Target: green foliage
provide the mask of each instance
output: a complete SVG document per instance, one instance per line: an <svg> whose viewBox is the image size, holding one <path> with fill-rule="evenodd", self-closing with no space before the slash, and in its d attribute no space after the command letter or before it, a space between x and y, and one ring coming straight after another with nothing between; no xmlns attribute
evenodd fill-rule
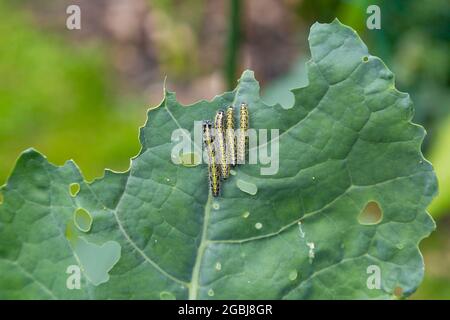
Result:
<svg viewBox="0 0 450 320"><path fill-rule="evenodd" d="M128 162L123 163L120 159L126 159L137 152L139 147L135 138L136 127L139 122L136 108L130 103L124 105L118 98L109 79L111 74L101 47L85 44L82 48L70 43L61 36L36 29L28 15L11 7L0 0L0 35L1 39L0 46L0 118L0 185L3 184L19 152L33 145L47 154L51 161L62 164L67 158L74 158L83 170L86 178L92 178L101 174L106 165L119 169L126 169Z"/></svg>
<svg viewBox="0 0 450 320"><path fill-rule="evenodd" d="M443 121L442 125L438 131L431 147L430 154L430 158L433 162L437 175L439 178L440 196L435 199L429 209L435 218L436 217L446 214L450 214L450 162L450 117L447 117L447 119Z"/></svg>
<svg viewBox="0 0 450 320"><path fill-rule="evenodd" d="M450 19L450 2L445 0L431 0L427 1L417 0L331 0L327 1L300 1L297 8L297 14L311 21L327 21L336 16L343 22L355 28L370 47L373 53L379 56L392 67L392 71L396 74L397 86L403 90L411 93L415 106L415 114L414 121L424 126L428 133L424 148L428 147L428 142L434 138L434 133L440 125L440 120L450 113L450 96L448 88L450 71L450 66L448 57L449 47L449 36L448 27ZM381 30L369 30L366 26L367 15L366 10L369 5L378 5L381 10Z"/></svg>
<svg viewBox="0 0 450 320"><path fill-rule="evenodd" d="M140 133L141 151L124 174L106 171L105 176L91 183L84 182L79 170L72 161L56 168L34 149L23 153L3 190L4 202L0 207L0 298L63 298L226 299L254 299L393 298L396 291L408 296L415 291L423 276L423 263L417 243L434 229L434 223L425 210L436 192L437 186L433 169L419 151L425 130L409 122L414 114L409 96L394 89L393 75L379 58L372 56L353 30L335 21L330 24L314 24L309 38L312 58L308 63L308 86L293 90L295 101L290 109L266 105L259 97L259 86L250 71L244 72L237 88L210 101L201 101L187 108L177 103L174 93L167 92L161 106L149 112L148 120ZM272 176L260 176L261 165L241 165L223 186L221 196L215 199L209 194L205 165L184 167L171 162L172 132L182 127L193 134L194 122L212 118L218 109L244 102L249 106L251 128L280 129L280 165L278 173ZM84 281L80 290L67 290L65 268L78 263L99 281ZM379 265L382 274L380 290L371 290L366 286L369 265ZM102 270L94 270L79 255L86 256L103 249L114 253L111 257L102 252ZM74 213L81 207L93 220L90 229L73 227ZM357 222L368 208L380 216L369 223ZM243 183L257 186L249 193L243 191ZM80 191L73 197L71 190L74 183L80 184Z"/></svg>

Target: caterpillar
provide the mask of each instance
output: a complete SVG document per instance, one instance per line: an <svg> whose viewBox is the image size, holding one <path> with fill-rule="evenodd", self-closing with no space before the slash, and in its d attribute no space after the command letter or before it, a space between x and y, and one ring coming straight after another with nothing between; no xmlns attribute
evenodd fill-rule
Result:
<svg viewBox="0 0 450 320"><path fill-rule="evenodd" d="M216 145L215 145L217 152L216 157L217 155L217 160L220 166L220 174L222 178L227 179L229 175L229 167L227 161L224 125L224 110L220 110L216 113L215 120L215 139Z"/></svg>
<svg viewBox="0 0 450 320"><path fill-rule="evenodd" d="M220 174L217 165L216 161L216 157L214 147L214 140L212 134L212 125L211 121L203 121L202 125L203 131L203 136L204 144L206 148L208 155L209 164L208 165L209 179L211 191L213 196L216 197L219 195L220 183Z"/></svg>
<svg viewBox="0 0 450 320"><path fill-rule="evenodd" d="M238 138L237 149L237 164L241 164L245 163L245 156L247 141L247 132L249 124L249 117L248 108L247 104L243 103L242 103L240 107L240 129Z"/></svg>
<svg viewBox="0 0 450 320"><path fill-rule="evenodd" d="M227 108L226 117L226 142L227 162L228 164L234 167L236 164L236 141L234 131L234 109L231 105Z"/></svg>

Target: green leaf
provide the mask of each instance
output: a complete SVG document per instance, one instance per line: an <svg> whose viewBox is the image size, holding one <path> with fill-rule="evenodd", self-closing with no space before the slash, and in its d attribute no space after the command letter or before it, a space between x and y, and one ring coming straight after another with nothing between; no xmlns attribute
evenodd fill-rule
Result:
<svg viewBox="0 0 450 320"><path fill-rule="evenodd" d="M425 210L436 192L437 184L432 167L422 156L420 146L424 136L424 129L409 122L414 112L409 96L394 89L394 77L381 60L368 54L366 47L353 31L336 20L330 24L314 24L309 38L312 58L307 64L308 86L293 91L296 103L289 109L266 105L259 97L259 86L251 71L245 71L235 90L217 97L212 101L202 101L185 108L176 101L174 93L168 92L158 108L149 111L148 120L140 132L141 152L132 160L130 170L122 174L106 170L105 176L91 183L85 182L73 161L56 168L34 149L23 153L3 190L4 202L0 207L0 298L181 299L260 299L393 298L395 294L410 295L422 281L424 265L417 243L434 229L434 223ZM194 122L214 118L216 111L230 105L238 106L243 102L248 103L251 129L279 129L279 171L274 175L261 175L260 169L268 165L240 165L222 186L221 196L213 199L209 192L206 165L173 164L171 153L176 143L171 140L173 131L182 127L194 135ZM102 266L100 281L92 282L88 275L89 268L80 258L75 245L80 239L95 246L96 251L110 241L119 245L120 258L117 262L108 255L98 255ZM80 290L68 290L66 268L71 265L80 265L84 272ZM74 227L74 212L81 207L93 221L90 230ZM374 265L381 270L381 289L368 289L367 282ZM77 182L80 186L79 192L72 197L71 186Z"/></svg>

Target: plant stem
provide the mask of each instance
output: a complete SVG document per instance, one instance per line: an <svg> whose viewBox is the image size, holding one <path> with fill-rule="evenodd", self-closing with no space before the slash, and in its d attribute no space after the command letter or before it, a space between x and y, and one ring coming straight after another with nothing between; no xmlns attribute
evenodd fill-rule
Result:
<svg viewBox="0 0 450 320"><path fill-rule="evenodd" d="M227 89L231 90L235 87L237 72L237 62L240 44L241 36L241 27L240 23L241 9L241 0L230 0L231 4L229 18L229 22L228 39L225 66L225 70L224 70Z"/></svg>

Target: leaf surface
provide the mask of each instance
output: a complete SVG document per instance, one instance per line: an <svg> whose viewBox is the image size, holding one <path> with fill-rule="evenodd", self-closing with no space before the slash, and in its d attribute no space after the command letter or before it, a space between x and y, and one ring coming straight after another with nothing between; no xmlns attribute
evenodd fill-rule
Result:
<svg viewBox="0 0 450 320"><path fill-rule="evenodd" d="M22 154L7 184L3 188L4 202L0 207L0 298L70 299L74 298L99 299L260 299L393 298L395 293L409 296L422 281L424 264L417 244L434 229L434 223L425 210L438 189L432 165L423 158L420 148L424 135L423 128L411 123L413 108L409 96L394 89L394 76L379 58L372 56L354 31L335 20L332 24L313 24L309 39L312 59L307 63L308 86L293 90L295 102L290 109L264 104L259 95L259 86L251 71L244 72L235 90L188 107L181 106L173 93L167 91L161 106L149 111L147 122L140 132L141 150L126 173L105 172L105 176L91 183L85 182L75 164L69 161L62 167L53 166L38 152L29 150ZM229 105L238 106L243 102L249 105L250 127L256 129L279 129L279 169L275 175L261 175L261 169L268 164L240 165L222 187L221 196L215 199L208 193L207 165L187 166L172 163L173 134L178 128L194 139L196 121L214 118L216 111ZM80 290L67 290L67 267L78 264L84 270ZM381 288L372 290L367 286L374 265L381 271ZM83 208L87 227L84 232L74 225L74 213ZM94 266L83 262L93 254L100 262ZM363 222L362 215L374 213L379 216ZM71 185L80 184L79 193L71 195ZM103 247L115 253L113 258L99 251ZM90 282L87 271L91 271L99 280ZM97 251L79 253L80 243L83 249ZM194 151L200 152L201 145L196 145Z"/></svg>

